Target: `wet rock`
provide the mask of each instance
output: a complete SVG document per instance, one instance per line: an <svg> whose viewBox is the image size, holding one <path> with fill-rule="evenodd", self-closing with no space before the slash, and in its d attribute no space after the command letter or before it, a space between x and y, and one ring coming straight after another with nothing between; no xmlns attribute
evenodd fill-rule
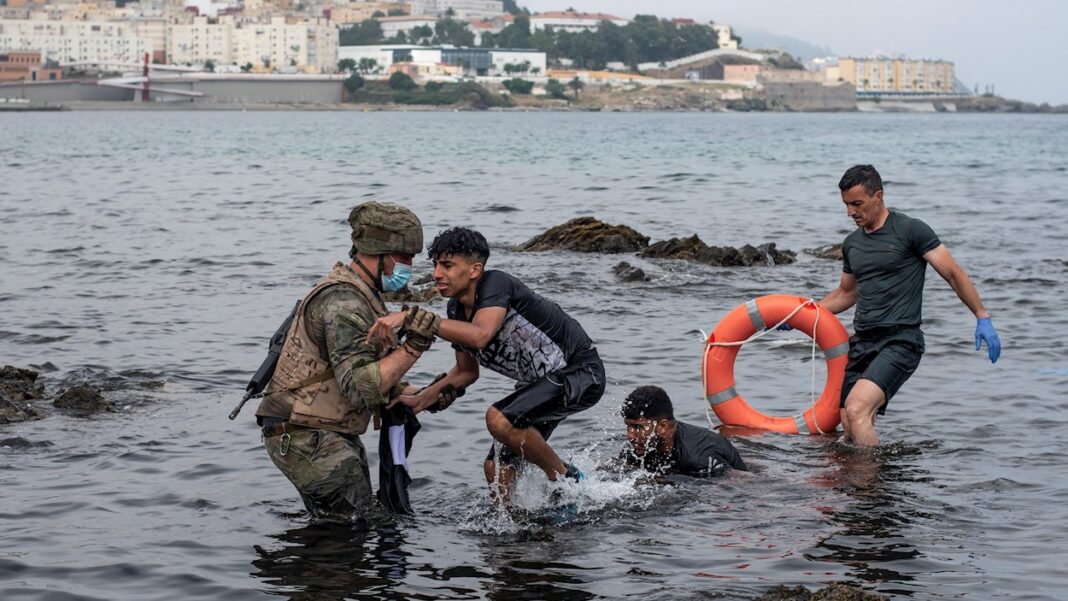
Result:
<svg viewBox="0 0 1068 601"><path fill-rule="evenodd" d="M842 249L843 245L840 243L835 244L831 244L809 249L803 249L806 253L821 259L836 260L840 261L843 260L843 253Z"/></svg>
<svg viewBox="0 0 1068 601"><path fill-rule="evenodd" d="M739 249L732 247L707 246L696 234L687 238L675 238L655 243L640 253L642 257L675 259L692 261L714 266L742 266L788 264L795 261L796 254L789 250L779 251L774 243L763 244L758 247L746 245Z"/></svg>
<svg viewBox="0 0 1068 601"><path fill-rule="evenodd" d="M16 401L8 398L0 397L0 424L15 423L32 419L39 419L44 416L34 407L28 403Z"/></svg>
<svg viewBox="0 0 1068 601"><path fill-rule="evenodd" d="M53 443L46 441L34 442L21 437L12 437L8 438L0 439L0 448L12 449L16 449L20 450L41 447L46 447L53 446Z"/></svg>
<svg viewBox="0 0 1068 601"><path fill-rule="evenodd" d="M746 244L738 251L742 256L743 263L747 266L760 265L776 265L791 264L796 261L796 253L789 250L778 251L775 243L765 243L756 247Z"/></svg>
<svg viewBox="0 0 1068 601"><path fill-rule="evenodd" d="M812 592L801 586L789 587L782 585L773 588L757 599L757 601L888 601L887 597L866 591L859 587L837 583Z"/></svg>
<svg viewBox="0 0 1068 601"><path fill-rule="evenodd" d="M90 413L102 411L115 411L114 405L107 401L98 391L87 385L82 384L74 386L65 390L58 395L53 402L55 407L86 413Z"/></svg>
<svg viewBox="0 0 1068 601"><path fill-rule="evenodd" d="M407 286L396 292L385 292L381 295L386 302L399 303L410 303L425 304L441 297L438 293L433 280L433 273L429 272L414 275Z"/></svg>
<svg viewBox="0 0 1068 601"><path fill-rule="evenodd" d="M29 401L40 398L44 392L43 385L36 382L38 376L37 372L8 365L0 368L0 424L20 422L30 419L40 419L42 415Z"/></svg>
<svg viewBox="0 0 1068 601"><path fill-rule="evenodd" d="M165 381L159 373L140 370L126 370L118 372L113 372L105 368L97 367L84 367L71 370L62 377L57 383L58 388L68 388L83 385L88 385L100 392L110 392L132 390L155 390L162 389L165 385Z"/></svg>
<svg viewBox="0 0 1068 601"><path fill-rule="evenodd" d="M386 292L382 294L383 300L393 303L409 303L426 304L436 299L441 298L436 289L432 284L427 286L417 287L408 286L396 292Z"/></svg>
<svg viewBox="0 0 1068 601"><path fill-rule="evenodd" d="M619 263L613 267L613 272L618 280L622 282L645 282L650 280L649 276L640 268L633 266L625 261Z"/></svg>
<svg viewBox="0 0 1068 601"><path fill-rule="evenodd" d="M39 374L35 371L5 365L0 370L0 397L17 401L24 401L41 398L44 391L43 385L36 382Z"/></svg>
<svg viewBox="0 0 1068 601"><path fill-rule="evenodd" d="M648 246L650 238L625 225L610 225L592 217L579 217L552 228L517 247L518 251L531 251L566 250L580 252L591 252L611 254L627 253L640 251Z"/></svg>

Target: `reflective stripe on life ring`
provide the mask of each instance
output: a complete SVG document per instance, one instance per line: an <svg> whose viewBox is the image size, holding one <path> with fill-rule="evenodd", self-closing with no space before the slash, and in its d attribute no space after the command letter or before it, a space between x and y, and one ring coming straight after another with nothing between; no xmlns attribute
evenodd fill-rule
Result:
<svg viewBox="0 0 1068 601"><path fill-rule="evenodd" d="M784 295L769 295L752 300L733 309L717 325L706 341L702 365L702 377L707 401L717 416L726 425L741 426L779 432L815 434L834 431L839 421L839 402L849 347L849 335L835 315L804 297ZM737 390L734 375L734 364L741 345L717 347L716 343L732 343L746 340L755 333L773 327L804 303L810 303L799 310L787 323L794 328L811 336L823 351L827 364L827 380L820 399L797 415L786 417L768 416L752 408Z"/></svg>

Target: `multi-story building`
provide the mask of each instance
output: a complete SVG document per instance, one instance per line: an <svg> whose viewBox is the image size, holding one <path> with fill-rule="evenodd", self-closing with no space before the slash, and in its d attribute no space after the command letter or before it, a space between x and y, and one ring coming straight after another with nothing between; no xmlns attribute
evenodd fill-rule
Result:
<svg viewBox="0 0 1068 601"><path fill-rule="evenodd" d="M550 27L557 31L578 32L597 29L602 21L607 21L616 25L625 26L629 21L612 15L600 13L585 13L573 11L555 11L540 13L530 16L530 26L532 32Z"/></svg>
<svg viewBox="0 0 1068 601"><path fill-rule="evenodd" d="M372 2L355 2L343 4L335 4L327 10L329 19L340 27L357 23L370 19L376 14L388 15L390 11L402 11L411 15L411 4L406 2Z"/></svg>
<svg viewBox="0 0 1068 601"><path fill-rule="evenodd" d="M152 43L149 39L138 36L132 23L104 21L62 21L47 19L13 20L0 20L0 49L39 51L43 58L63 63L92 61L96 62L137 63L142 62L144 54L152 52Z"/></svg>
<svg viewBox="0 0 1068 601"><path fill-rule="evenodd" d="M169 27L167 54L169 62L177 64L202 64L210 60L218 65L245 65L250 63L255 66L272 67L294 66L306 70L331 72L336 68L338 47L338 29L325 18L300 19L283 17L272 17L269 22L239 22L232 16L225 16L212 23L205 17L196 17L191 24L176 24Z"/></svg>
<svg viewBox="0 0 1068 601"><path fill-rule="evenodd" d="M425 14L443 17L451 13L453 18L460 20L486 19L505 13L502 0L411 0L412 14Z"/></svg>
<svg viewBox="0 0 1068 601"><path fill-rule="evenodd" d="M56 80L62 78L62 69L43 65L41 53L33 51L0 51L0 81L16 81L20 80L35 81Z"/></svg>
<svg viewBox="0 0 1068 601"><path fill-rule="evenodd" d="M428 14L415 14L411 15L378 18L384 39L389 39L395 37L397 33L402 32L407 34L412 28L428 26L433 29L438 20L435 16Z"/></svg>
<svg viewBox="0 0 1068 601"><path fill-rule="evenodd" d="M938 60L916 60L904 58L839 58L837 70L827 69L828 77L836 77L853 85L858 94L954 94L956 89L954 66L953 62Z"/></svg>
<svg viewBox="0 0 1068 601"><path fill-rule="evenodd" d="M166 51L167 61L173 64L202 64L209 60L217 64L235 64L236 58L234 53L235 45L234 35L235 23L233 17L224 17L212 24L206 16L198 16L193 19L192 23L184 24L172 24L167 28Z"/></svg>

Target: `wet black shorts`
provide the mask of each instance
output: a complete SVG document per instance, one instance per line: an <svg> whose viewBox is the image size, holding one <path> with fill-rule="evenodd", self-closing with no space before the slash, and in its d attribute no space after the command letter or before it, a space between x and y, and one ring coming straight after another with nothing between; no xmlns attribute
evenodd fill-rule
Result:
<svg viewBox="0 0 1068 601"><path fill-rule="evenodd" d="M547 440L558 424L566 417L594 406L601 398L605 390L605 373L603 364L595 348L591 348L576 355L570 365L522 387L493 405L517 428L534 428ZM518 465L520 458L507 448L501 448L499 461L511 465ZM492 445L486 459L495 459L494 449Z"/></svg>
<svg viewBox="0 0 1068 601"><path fill-rule="evenodd" d="M880 387L885 394L886 400L876 413L883 415L889 401L915 371L925 350L924 337L920 328L912 328L877 337L870 337L855 335L850 338L850 346L841 397L840 407L844 407L846 398L859 379L870 380Z"/></svg>

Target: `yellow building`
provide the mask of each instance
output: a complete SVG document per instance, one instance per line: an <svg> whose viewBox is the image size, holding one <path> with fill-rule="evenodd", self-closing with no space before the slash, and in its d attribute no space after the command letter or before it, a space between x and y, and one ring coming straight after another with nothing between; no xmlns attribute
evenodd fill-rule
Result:
<svg viewBox="0 0 1068 601"><path fill-rule="evenodd" d="M329 17L331 21L339 25L355 24L370 19L376 13L388 14L390 10L403 11L407 14L411 14L411 4L403 2L375 2L356 2L345 4L340 3L332 6L329 10Z"/></svg>
<svg viewBox="0 0 1068 601"><path fill-rule="evenodd" d="M937 94L953 94L956 89L954 64L948 61L934 60L916 60L901 58L840 58L835 75L842 80L854 85L858 93ZM833 73L828 68L828 77Z"/></svg>

